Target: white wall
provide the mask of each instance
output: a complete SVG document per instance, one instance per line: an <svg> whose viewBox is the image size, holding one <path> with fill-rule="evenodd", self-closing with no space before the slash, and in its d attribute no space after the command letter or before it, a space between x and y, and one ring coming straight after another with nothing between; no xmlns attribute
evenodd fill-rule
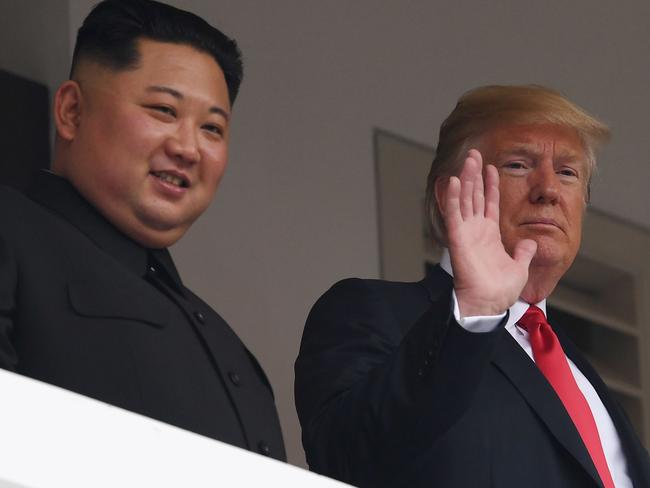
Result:
<svg viewBox="0 0 650 488"><path fill-rule="evenodd" d="M291 462L303 463L292 393L293 367L305 318L315 299L336 280L351 275L378 277L378 255L372 143L372 128L380 127L432 146L440 123L463 91L485 83L539 83L553 86L612 125L614 140L601 159L601 173L593 188L593 206L650 228L646 182L650 180L648 123L650 67L648 63L650 3L644 0L614 2L581 0L536 2L515 0L484 2L464 0L431 2L420 1L332 0L327 1L179 0L169 3L195 11L239 40L245 56L246 76L235 110L230 167L213 206L173 251L185 282L222 313L262 362L273 382ZM95 0L70 0L70 25L76 28Z"/></svg>
<svg viewBox="0 0 650 488"><path fill-rule="evenodd" d="M0 68L7 70L25 77L48 85L52 94L55 88L66 78L69 66L67 60L69 21L68 13L69 9L67 0L31 0L27 3L23 0L2 0L0 4Z"/></svg>

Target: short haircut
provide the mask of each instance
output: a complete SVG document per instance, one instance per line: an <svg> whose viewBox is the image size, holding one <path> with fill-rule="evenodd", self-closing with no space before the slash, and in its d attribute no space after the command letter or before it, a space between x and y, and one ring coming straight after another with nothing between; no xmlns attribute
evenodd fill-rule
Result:
<svg viewBox="0 0 650 488"><path fill-rule="evenodd" d="M243 77L243 66L240 51L236 42L195 14L152 0L104 0L95 6L84 21L78 32L71 67L70 78L74 77L75 70L81 60L91 60L116 71L136 69L140 58L137 43L141 39L187 45L212 56L223 72L227 86L231 105L234 103Z"/></svg>
<svg viewBox="0 0 650 488"><path fill-rule="evenodd" d="M554 90L538 85L492 85L475 88L463 94L452 112L441 125L437 147L427 180L426 207L434 239L442 245L446 245L446 232L443 219L435 198L435 184L438 179L459 175L467 152L479 142L481 135L492 128L505 124L523 125L552 124L575 129L584 145L589 167L588 182L596 166L596 152L609 138L610 132L606 125L589 114ZM587 184L587 199L589 190Z"/></svg>

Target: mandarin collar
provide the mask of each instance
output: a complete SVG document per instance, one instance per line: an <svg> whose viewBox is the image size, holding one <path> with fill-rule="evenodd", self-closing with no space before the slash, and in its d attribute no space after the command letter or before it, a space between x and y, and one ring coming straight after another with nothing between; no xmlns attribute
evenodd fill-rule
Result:
<svg viewBox="0 0 650 488"><path fill-rule="evenodd" d="M163 267L177 289L183 289L181 280L167 249L147 249L121 232L87 201L81 195L67 179L47 170L38 171L25 192L28 197L68 222L75 227L101 249L123 264L137 276L144 277L148 270L150 259L154 258L159 266Z"/></svg>

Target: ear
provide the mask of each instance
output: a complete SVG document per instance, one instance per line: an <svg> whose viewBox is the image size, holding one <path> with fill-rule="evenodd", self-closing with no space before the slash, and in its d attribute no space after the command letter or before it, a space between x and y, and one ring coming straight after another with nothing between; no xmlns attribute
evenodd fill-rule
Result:
<svg viewBox="0 0 650 488"><path fill-rule="evenodd" d="M445 213L446 201L446 195L449 181L448 177L438 176L434 183L434 195L436 203L441 215L444 217Z"/></svg>
<svg viewBox="0 0 650 488"><path fill-rule="evenodd" d="M67 141L72 141L75 137L80 121L82 106L82 98L80 86L76 81L68 80L61 85L55 94L54 103L54 119L58 136Z"/></svg>

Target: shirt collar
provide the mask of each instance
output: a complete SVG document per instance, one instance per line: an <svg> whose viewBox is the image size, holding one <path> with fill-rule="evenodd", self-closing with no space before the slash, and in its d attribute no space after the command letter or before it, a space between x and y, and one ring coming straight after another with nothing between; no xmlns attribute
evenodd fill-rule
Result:
<svg viewBox="0 0 650 488"><path fill-rule="evenodd" d="M506 329L510 328L510 329L514 328L519 319L524 315L530 304L520 298L509 308L509 316L506 325ZM449 252L447 248L443 248L442 257L441 255L440 264L441 268L453 277L453 269L451 263ZM546 317L546 299L543 300L535 304L538 307L542 310Z"/></svg>
<svg viewBox="0 0 650 488"><path fill-rule="evenodd" d="M131 271L138 276L145 276L152 254L159 266L163 266L165 270L177 287L182 290L182 283L167 249L151 250L144 247L121 232L89 203L81 195L68 180L47 170L37 172L31 184L26 191L28 197L43 206L75 227L101 249L123 264Z"/></svg>

